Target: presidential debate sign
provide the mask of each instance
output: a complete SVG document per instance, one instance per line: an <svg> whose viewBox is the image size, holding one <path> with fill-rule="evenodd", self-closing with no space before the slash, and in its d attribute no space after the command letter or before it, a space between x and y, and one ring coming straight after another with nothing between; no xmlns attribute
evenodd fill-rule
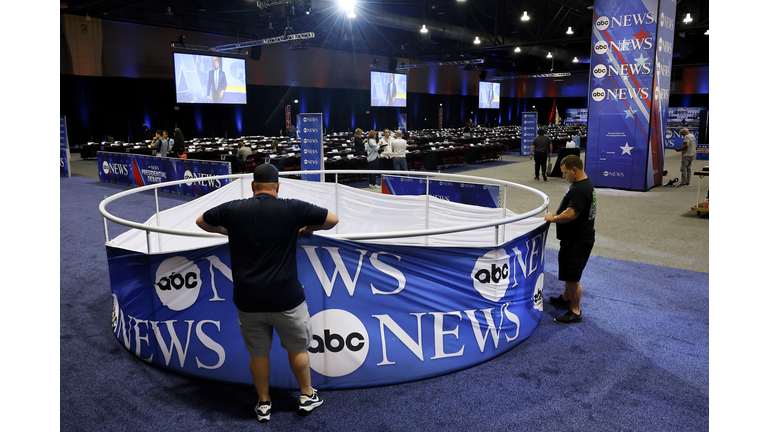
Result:
<svg viewBox="0 0 768 432"><path fill-rule="evenodd" d="M314 338L309 349L313 386L322 389L362 388L407 382L454 372L491 359L513 348L531 335L542 317L545 249L549 224L543 222L538 228L501 246L480 248L413 247L339 241L318 236L299 240L296 251L299 278L305 290ZM175 253L145 254L107 246L113 308L112 329L119 342L135 356L147 362L186 375L252 386L248 354L239 331L236 308L232 301L233 288L229 249L227 244ZM276 334L272 343L270 385L275 388L297 389L297 384Z"/></svg>
<svg viewBox="0 0 768 432"><path fill-rule="evenodd" d="M131 186L140 186L180 180L189 180L189 182L176 185L157 188L161 191L191 196L201 196L218 189L229 183L230 179L217 179L194 182L192 179L211 177L231 174L230 162L206 161L189 159L171 158L142 155L134 155L122 153L103 152L99 151L97 155L98 174L100 181Z"/></svg>
<svg viewBox="0 0 768 432"><path fill-rule="evenodd" d="M663 153L666 128L676 4L674 0L659 0L640 2L624 0L596 0L594 7L590 83L588 139L585 161L585 170L596 186L635 190L647 190L662 183Z"/></svg>
<svg viewBox="0 0 768 432"><path fill-rule="evenodd" d="M301 142L301 157L302 161L301 166L302 171L313 170L322 170L324 166L323 162L324 160L323 144L322 113L308 114L302 113L297 116L297 135ZM323 175L315 174L310 175L302 175L302 180L313 181L324 181Z"/></svg>

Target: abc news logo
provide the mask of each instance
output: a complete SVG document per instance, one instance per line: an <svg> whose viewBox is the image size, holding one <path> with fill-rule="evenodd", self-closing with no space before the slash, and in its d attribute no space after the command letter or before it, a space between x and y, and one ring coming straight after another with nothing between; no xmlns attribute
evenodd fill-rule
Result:
<svg viewBox="0 0 768 432"><path fill-rule="evenodd" d="M319 165L319 163L317 160L303 159L303 164L306 165Z"/></svg>
<svg viewBox="0 0 768 432"><path fill-rule="evenodd" d="M155 292L163 305L174 311L180 311L188 308L196 302L199 295L201 286L200 279L200 270L197 265L182 256L174 256L163 261L157 268L156 273Z"/></svg>
<svg viewBox="0 0 768 432"><path fill-rule="evenodd" d="M319 312L310 318L310 322L313 334L312 341L308 350L310 357L310 366L312 370L325 376L334 377L345 376L357 370L365 361L369 352L368 334L364 325L356 316L349 312L341 309L327 309Z"/></svg>
<svg viewBox="0 0 768 432"><path fill-rule="evenodd" d="M303 120L305 122L318 122L319 120L318 118L312 117L304 117Z"/></svg>
<svg viewBox="0 0 768 432"><path fill-rule="evenodd" d="M624 177L624 173L622 172L614 172L604 171L603 175L606 177Z"/></svg>
<svg viewBox="0 0 768 432"><path fill-rule="evenodd" d="M591 96L594 101L599 102L606 98L606 93L604 89L600 87L596 88L592 91Z"/></svg>
<svg viewBox="0 0 768 432"><path fill-rule="evenodd" d="M303 133L317 133L318 131L318 129L316 128L303 128Z"/></svg>
<svg viewBox="0 0 768 432"><path fill-rule="evenodd" d="M121 175L127 176L129 173L128 169L127 164L123 164L111 163L104 161L102 165L103 172L106 174L110 174L111 171L116 174Z"/></svg>
<svg viewBox="0 0 768 432"><path fill-rule="evenodd" d="M306 154L318 154L319 152L315 149L303 149L303 153Z"/></svg>
<svg viewBox="0 0 768 432"><path fill-rule="evenodd" d="M305 138L304 140L303 138L303 143L316 143L320 142L316 139Z"/></svg>

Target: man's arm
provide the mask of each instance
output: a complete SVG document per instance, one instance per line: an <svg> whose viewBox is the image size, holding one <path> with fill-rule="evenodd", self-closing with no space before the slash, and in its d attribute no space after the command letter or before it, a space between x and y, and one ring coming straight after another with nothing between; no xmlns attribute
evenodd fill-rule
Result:
<svg viewBox="0 0 768 432"><path fill-rule="evenodd" d="M299 230L299 237L310 236L314 231L323 230L327 230L331 229L336 226L339 221L339 217L328 209L325 222L321 225L305 226Z"/></svg>
<svg viewBox="0 0 768 432"><path fill-rule="evenodd" d="M207 232L223 234L224 235L228 235L228 231L225 227L215 226L209 224L204 220L203 215L200 215L196 221L196 224L202 229Z"/></svg>
<svg viewBox="0 0 768 432"><path fill-rule="evenodd" d="M545 221L555 223L566 223L570 222L574 220L578 217L579 213L575 211L574 207L569 207L559 215L554 212L547 213L545 216Z"/></svg>

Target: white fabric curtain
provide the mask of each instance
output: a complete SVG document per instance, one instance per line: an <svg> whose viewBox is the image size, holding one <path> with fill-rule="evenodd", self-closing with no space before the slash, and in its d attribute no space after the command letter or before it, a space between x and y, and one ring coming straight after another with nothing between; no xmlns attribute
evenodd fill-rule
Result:
<svg viewBox="0 0 768 432"><path fill-rule="evenodd" d="M332 230L319 232L315 234L342 238L346 235L409 231L453 227L496 220L517 215L509 210L495 209L446 201L433 197L419 196L397 196L373 193L340 184L303 181L281 177L279 197L300 199L326 208L338 215L341 222ZM360 241L355 242L448 247L491 247L505 242L531 231L545 223L542 216L500 226L480 229L447 234ZM214 192L160 213L159 219L161 227L186 231L203 232L194 221L208 209L231 200L252 197L250 178L233 179L229 184ZM216 238L192 237L166 234L150 233L151 253L164 253L201 248L226 243L226 237ZM108 245L143 253L147 253L147 238L145 230L131 229L107 243ZM158 226L157 217L153 216L144 223L151 226Z"/></svg>

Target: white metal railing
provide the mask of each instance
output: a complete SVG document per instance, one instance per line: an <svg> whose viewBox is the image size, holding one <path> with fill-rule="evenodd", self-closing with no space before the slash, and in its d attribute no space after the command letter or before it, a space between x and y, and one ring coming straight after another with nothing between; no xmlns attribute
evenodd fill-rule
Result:
<svg viewBox="0 0 768 432"><path fill-rule="evenodd" d="M325 174L334 174L336 186L336 208L334 213L338 214L338 186L339 175L358 174L379 174L423 177L427 177L426 194L426 222L424 230L396 231L380 233L354 234L324 233L325 237L347 240L375 240L422 236L428 241L428 236L473 230L496 226L496 244L499 244L499 226L530 218L548 209L549 199L547 195L531 187L501 180L455 174L413 171L357 170L316 170L314 171L299 171L279 172L280 176L311 175L321 175L324 181ZM503 200L501 204L502 217L495 220L446 228L429 229L429 185L430 177L439 177L446 180L456 179L504 186ZM195 237L220 238L224 235L199 231L187 231L160 227L158 188L193 182L253 177L250 173L195 178L154 184L130 189L105 198L99 205L99 211L103 217L105 242L109 242L107 220L146 232L148 253L150 246L150 233ZM148 190L154 190L157 227L130 221L115 216L106 211L106 205L122 197ZM507 191L511 187L530 192L542 198L543 202L539 207L522 214L506 217ZM500 237L504 239L504 226Z"/></svg>

